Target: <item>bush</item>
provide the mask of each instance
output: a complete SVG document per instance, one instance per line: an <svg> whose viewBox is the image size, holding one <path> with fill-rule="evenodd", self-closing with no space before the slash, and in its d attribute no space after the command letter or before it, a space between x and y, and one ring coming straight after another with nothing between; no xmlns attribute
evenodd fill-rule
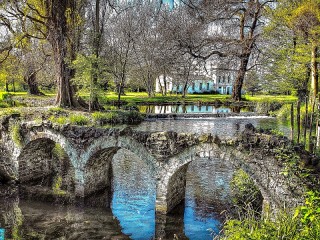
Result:
<svg viewBox="0 0 320 240"><path fill-rule="evenodd" d="M59 107L53 107L48 110L49 112L50 113L58 115L61 114L65 114L66 112L63 108Z"/></svg>
<svg viewBox="0 0 320 240"><path fill-rule="evenodd" d="M121 118L120 120L118 112L95 112L93 113L92 114L93 120L98 124L102 126L103 125L109 123L119 123L121 122Z"/></svg>
<svg viewBox="0 0 320 240"><path fill-rule="evenodd" d="M126 112L122 112L122 119L123 117L122 121L125 123L129 123L127 124L134 123L138 123L142 122L144 118L143 115L136 111L124 111Z"/></svg>
<svg viewBox="0 0 320 240"><path fill-rule="evenodd" d="M311 192L313 191L307 193L307 197L305 201L305 205L292 210L277 212L271 219L267 214L258 219L251 214L245 215L242 219L238 220L233 219L227 220L223 230L223 235L217 238L223 240L233 240L235 239L240 240L255 239L276 240L280 239L295 240L301 240L299 239L309 240L320 239L320 196L318 192Z"/></svg>
<svg viewBox="0 0 320 240"><path fill-rule="evenodd" d="M230 183L230 185L232 196L232 201L233 203L238 209L241 214L244 214L248 208L248 207L253 210L256 214L260 214L262 210L262 206L263 198L258 188L248 174L241 169L238 169L234 174L232 179Z"/></svg>
<svg viewBox="0 0 320 240"><path fill-rule="evenodd" d="M89 118L83 115L78 114L74 114L70 116L69 119L71 124L83 126L88 124L90 122Z"/></svg>
<svg viewBox="0 0 320 240"><path fill-rule="evenodd" d="M63 116L58 117L52 116L50 116L49 119L51 122L56 123L63 125L68 123L68 118Z"/></svg>

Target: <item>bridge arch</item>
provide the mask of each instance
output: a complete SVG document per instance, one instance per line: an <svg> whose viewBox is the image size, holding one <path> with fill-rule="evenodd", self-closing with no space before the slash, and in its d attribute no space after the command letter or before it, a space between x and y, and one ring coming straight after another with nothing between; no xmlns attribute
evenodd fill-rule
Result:
<svg viewBox="0 0 320 240"><path fill-rule="evenodd" d="M200 158L217 159L218 164L222 165L229 174L224 181L230 181L233 175L237 169L241 168L251 177L262 194L263 198L267 198L264 189L255 179L255 175L250 170L250 165L242 166L243 160L234 156L235 149L227 149L226 147L220 148L216 143L203 143L189 148L179 154L172 157L165 163L162 164L158 174L157 194L156 211L160 213L165 214L173 210L185 198L186 186L186 177L188 168L191 163L200 159ZM213 175L215 174L215 169L212 169ZM217 192L219 189L217 186Z"/></svg>
<svg viewBox="0 0 320 240"><path fill-rule="evenodd" d="M112 186L113 176L114 178L113 169L114 156L120 154L124 156L128 155L132 156L132 159L139 159L146 164L151 171L154 171L156 161L142 144L130 137L118 137L109 136L96 139L87 148L83 150L83 154L80 154L84 167L84 195L85 201L88 205L101 206L105 206L109 207L111 203L113 191Z"/></svg>

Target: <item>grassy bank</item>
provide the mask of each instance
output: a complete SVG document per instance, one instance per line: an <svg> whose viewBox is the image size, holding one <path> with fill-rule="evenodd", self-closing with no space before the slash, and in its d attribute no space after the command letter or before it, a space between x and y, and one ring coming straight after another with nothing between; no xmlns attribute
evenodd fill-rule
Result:
<svg viewBox="0 0 320 240"><path fill-rule="evenodd" d="M232 101L231 97L230 95L212 94L189 94L183 99L181 95L171 94L173 95L168 94L167 96L162 96L161 94L157 94L153 97L148 97L147 93L141 92L138 93L134 92L128 92L125 96L121 96L121 100L130 103L165 103L188 102L201 102L206 103L219 101L224 102L228 102ZM258 95L254 96L244 95L243 98L244 101L257 102L287 102L287 103L296 101L298 99L294 96L278 95L279 96L263 95ZM117 101L117 93L111 92L104 95L102 99L103 101L108 102L113 101Z"/></svg>
<svg viewBox="0 0 320 240"><path fill-rule="evenodd" d="M147 92L127 92L126 95L121 96L121 101L126 103L135 105L136 104L164 104L187 103L222 103L229 104L233 102L230 95L212 94L190 94L183 98L182 99L182 95L172 94L168 94L167 96L163 96L159 93L152 97L148 97ZM18 92L12 93L0 92L0 106L1 104L5 107L10 107L10 104L7 104L9 99L15 100L15 104L19 102L24 103L28 106L30 101L37 104L40 106L52 105L54 103L48 104L49 99L54 99L55 94L51 92L43 96L36 96L28 95L27 92ZM271 103L273 102L286 103L294 102L298 99L294 96L290 96L280 95L276 96L270 95L257 95L253 96L245 95L244 94L242 103L244 104L250 102L262 102ZM117 94L114 92L108 92L101 95L100 100L101 104L106 105L111 105L116 103L118 98ZM88 99L88 95L86 94L81 95L84 99Z"/></svg>

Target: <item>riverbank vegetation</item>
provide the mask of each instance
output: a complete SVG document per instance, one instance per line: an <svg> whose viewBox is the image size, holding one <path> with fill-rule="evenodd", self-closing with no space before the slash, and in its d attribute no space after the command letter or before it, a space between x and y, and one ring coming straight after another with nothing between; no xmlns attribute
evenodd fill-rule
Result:
<svg viewBox="0 0 320 240"><path fill-rule="evenodd" d="M276 213L276 214L272 216L267 213L265 213L257 219L256 212L250 210L239 219L229 219L224 226L223 232L223 236L218 237L215 239L226 240L236 239L239 240L246 240L250 239L254 240L258 239L263 240L276 240L280 239L297 240L305 239L306 240L320 239L320 196L319 192L308 192L306 198L305 204L295 209L285 209Z"/></svg>

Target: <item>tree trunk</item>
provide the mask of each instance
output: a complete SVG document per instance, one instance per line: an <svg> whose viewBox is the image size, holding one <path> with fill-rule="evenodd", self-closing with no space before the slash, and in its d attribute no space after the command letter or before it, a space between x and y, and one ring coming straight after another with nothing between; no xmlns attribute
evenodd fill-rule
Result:
<svg viewBox="0 0 320 240"><path fill-rule="evenodd" d="M24 81L27 83L28 87L28 93L32 95L44 95L39 89L36 77L36 72L32 72L32 73L24 77Z"/></svg>
<svg viewBox="0 0 320 240"><path fill-rule="evenodd" d="M185 98L186 96L188 85L188 81L186 82L185 83L183 87L182 94L182 98Z"/></svg>
<svg viewBox="0 0 320 240"><path fill-rule="evenodd" d="M250 53L246 53L241 59L240 65L235 83L234 84L232 92L232 99L235 101L241 101L241 96L242 88L245 76L247 70L248 60L249 62Z"/></svg>
<svg viewBox="0 0 320 240"><path fill-rule="evenodd" d="M314 98L315 99L317 99L318 95L318 60L317 62L318 53L317 55L318 48L315 44L314 42L312 45L311 68L311 86Z"/></svg>
<svg viewBox="0 0 320 240"><path fill-rule="evenodd" d="M79 105L77 101L74 97L74 87L72 87L70 81L72 77L73 73L72 69L68 65L67 61L73 61L72 57L76 54L72 53L74 50L68 41L69 34L67 21L66 12L69 7L69 4L73 4L72 0L68 1L62 0L46 0L45 4L48 17L47 21L48 35L48 40L52 46L57 76L57 89L56 104L61 107L78 107Z"/></svg>
<svg viewBox="0 0 320 240"><path fill-rule="evenodd" d="M93 46L94 50L95 60L92 64L93 72L93 85L95 88L98 84L98 77L99 65L97 61L98 61L100 49L100 41L101 37L100 30L100 0L96 0L95 3L95 12L94 31L94 37ZM92 110L100 110L104 108L100 105L97 91L93 91L92 105L91 106Z"/></svg>

